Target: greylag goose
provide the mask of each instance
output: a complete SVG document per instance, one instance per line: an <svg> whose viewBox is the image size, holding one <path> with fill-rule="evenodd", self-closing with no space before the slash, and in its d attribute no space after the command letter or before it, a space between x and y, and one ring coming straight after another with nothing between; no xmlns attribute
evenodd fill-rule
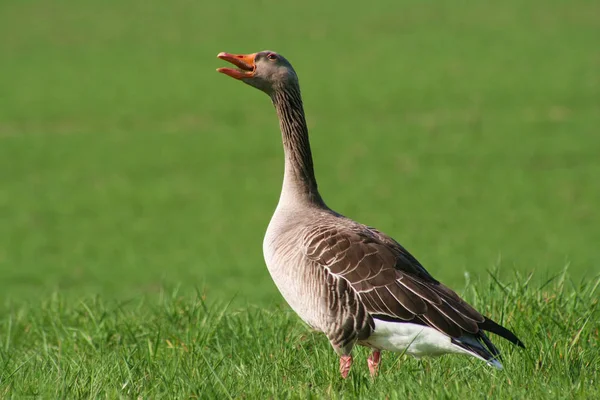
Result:
<svg viewBox="0 0 600 400"><path fill-rule="evenodd" d="M285 300L301 319L314 329L324 333L340 358L340 374L346 379L352 364L352 349L356 344L372 348L367 364L372 375L376 375L380 364L380 350L404 352L418 358L453 353L471 355L500 369L499 352L484 331L492 332L521 347L523 343L509 330L483 315L468 304L453 291L438 281L397 241L376 229L356 222L330 209L319 194L315 177L307 127L297 73L284 57L272 51L243 55L221 53L217 56L238 68L218 68L217 71L263 91L271 98L278 115L285 156L283 184L278 204L270 222L263 243L264 258L271 277Z"/></svg>

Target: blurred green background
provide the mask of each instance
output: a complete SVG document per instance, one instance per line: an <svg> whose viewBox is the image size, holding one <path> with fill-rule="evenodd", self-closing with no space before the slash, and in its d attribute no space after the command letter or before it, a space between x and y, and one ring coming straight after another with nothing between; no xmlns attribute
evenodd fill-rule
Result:
<svg viewBox="0 0 600 400"><path fill-rule="evenodd" d="M224 63L215 57L219 51L246 53L267 49L278 51L291 61L300 75L320 188L328 204L341 213L389 233L416 255L434 276L460 289L466 271L474 277L499 264L502 271L536 271L539 280L570 264L571 275L581 278L598 273L600 226L600 3L596 1L398 1L344 2L260 0L217 2L183 0L161 1L3 0L0 4L0 289L3 298L26 299L59 290L67 295L98 294L118 298L151 295L166 286L206 292L207 298L264 304L280 300L262 259L262 237L278 199L282 176L283 158L276 116L267 96L214 71Z"/></svg>

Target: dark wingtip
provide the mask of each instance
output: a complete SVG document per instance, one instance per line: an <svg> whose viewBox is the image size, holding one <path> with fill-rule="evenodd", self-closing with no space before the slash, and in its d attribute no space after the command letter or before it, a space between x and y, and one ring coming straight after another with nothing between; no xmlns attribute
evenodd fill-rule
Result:
<svg viewBox="0 0 600 400"><path fill-rule="evenodd" d="M502 337L521 348L525 348L524 343L512 332L506 328L500 325L494 321L488 318L486 318L484 322L479 324L479 327L484 330L494 333Z"/></svg>

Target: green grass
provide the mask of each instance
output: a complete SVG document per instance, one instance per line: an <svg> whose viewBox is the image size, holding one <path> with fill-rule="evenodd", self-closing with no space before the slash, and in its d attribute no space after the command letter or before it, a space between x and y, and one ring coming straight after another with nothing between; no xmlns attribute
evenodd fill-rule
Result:
<svg viewBox="0 0 600 400"><path fill-rule="evenodd" d="M78 1L7 0L0 2L0 292L2 296L0 393L17 397L37 392L46 396L157 396L241 397L243 391L280 397L364 396L369 389L398 398L419 387L443 383L435 397L497 396L514 397L597 397L598 327L589 309L599 296L592 289L599 273L600 201L600 54L598 47L600 5L593 1L405 1L345 2L343 6L317 1L282 2L277 0L220 2L182 0ZM387 356L383 374L374 385L358 367L348 383L337 379L335 361L323 338L308 334L283 304L262 262L261 241L280 189L283 159L275 113L265 95L213 71L224 63L214 58L219 51L251 52L269 48L290 58L300 76L320 187L328 204L341 213L378 228L399 240L439 279L460 291L467 273L473 280L464 295L499 320L504 316L529 345L526 353L507 349L505 372L491 372L476 362L458 358L421 363ZM566 266L575 285L541 286ZM487 271L499 268L498 279L509 284L509 297L487 281ZM195 297L197 291L206 297L207 310ZM532 281L525 287L522 279L534 270ZM177 299L164 296L177 286ZM233 301L221 317L222 304Z"/></svg>
<svg viewBox="0 0 600 400"><path fill-rule="evenodd" d="M503 284L491 279L468 286L464 293L467 299L487 313L498 315L526 341L527 350L516 350L507 343L497 340L504 353L505 370L497 371L477 360L456 356L421 361L385 352L380 376L373 380L369 376L365 349L355 350L355 364L347 381L339 378L337 358L322 334L312 333L290 312L275 308L267 309L252 307L238 310L216 305L208 306L199 292L196 296L179 296L177 291L162 293L155 303L106 301L90 298L77 302L67 302L58 295L44 301L27 302L3 312L1 329L6 333L0 348L2 367L0 378L2 395L40 395L47 398L158 398L404 398L599 398L598 377L600 373L600 316L597 299L600 279L576 285L564 274L544 285L534 286L528 277L516 276L513 284Z"/></svg>

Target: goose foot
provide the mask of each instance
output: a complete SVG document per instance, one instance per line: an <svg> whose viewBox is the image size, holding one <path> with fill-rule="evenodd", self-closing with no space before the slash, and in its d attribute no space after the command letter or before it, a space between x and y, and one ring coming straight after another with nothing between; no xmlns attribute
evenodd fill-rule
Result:
<svg viewBox="0 0 600 400"><path fill-rule="evenodd" d="M351 355L342 355L340 358L340 365L339 369L342 377L344 379L348 376L353 360Z"/></svg>
<svg viewBox="0 0 600 400"><path fill-rule="evenodd" d="M368 358L368 366L372 377L375 377L378 373L381 356L380 351L373 351L371 355Z"/></svg>

